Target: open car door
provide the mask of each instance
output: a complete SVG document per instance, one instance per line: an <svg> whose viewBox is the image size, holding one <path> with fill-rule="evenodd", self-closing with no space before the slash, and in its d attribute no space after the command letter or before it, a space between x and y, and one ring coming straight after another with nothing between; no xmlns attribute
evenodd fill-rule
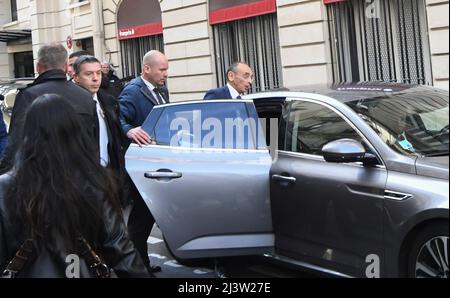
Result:
<svg viewBox="0 0 450 298"><path fill-rule="evenodd" d="M259 254L271 251L274 244L270 203L269 176L271 161L253 102L241 100L214 100L171 104L156 106L146 120L142 127L156 140L156 144L142 147L132 144L126 153L126 169L155 219L164 236L167 245L176 258L183 259L227 256L251 254Z"/></svg>

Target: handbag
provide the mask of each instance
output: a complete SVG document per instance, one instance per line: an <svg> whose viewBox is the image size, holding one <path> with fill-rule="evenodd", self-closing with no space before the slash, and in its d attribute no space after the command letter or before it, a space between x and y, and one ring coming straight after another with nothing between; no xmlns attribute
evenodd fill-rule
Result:
<svg viewBox="0 0 450 298"><path fill-rule="evenodd" d="M84 237L79 237L78 240L79 246L78 250L81 257L83 257L85 261L89 268L96 278L110 278L117 277L112 269L107 266L89 244ZM34 244L32 239L26 239L7 266L0 277L1 278L17 278L18 274L22 271L29 260L33 258L35 249Z"/></svg>

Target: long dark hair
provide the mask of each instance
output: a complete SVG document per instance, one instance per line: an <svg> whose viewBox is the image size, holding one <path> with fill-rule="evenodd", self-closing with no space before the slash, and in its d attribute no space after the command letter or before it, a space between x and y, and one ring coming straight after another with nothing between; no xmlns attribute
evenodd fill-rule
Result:
<svg viewBox="0 0 450 298"><path fill-rule="evenodd" d="M20 149L13 173L13 181L7 195L6 201L11 217L17 224L17 235L23 239L32 238L40 248L44 247L54 252L71 251L76 250L77 238L81 235L92 245L98 248L100 231L103 227L101 205L105 198L112 204L116 211L120 213L116 186L111 176L100 164L95 148L83 141L83 132L76 112L67 100L56 94L46 94L37 98L28 109L25 119L23 135L23 142Z"/></svg>

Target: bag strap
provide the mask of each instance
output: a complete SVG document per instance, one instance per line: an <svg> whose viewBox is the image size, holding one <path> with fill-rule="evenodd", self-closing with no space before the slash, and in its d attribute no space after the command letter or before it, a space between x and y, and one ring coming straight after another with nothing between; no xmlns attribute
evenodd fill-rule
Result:
<svg viewBox="0 0 450 298"><path fill-rule="evenodd" d="M34 250L34 245L32 239L26 239L16 253L12 260L11 260L2 274L2 278L15 278L17 275L24 267L27 262L31 257Z"/></svg>
<svg viewBox="0 0 450 298"><path fill-rule="evenodd" d="M101 259L88 243L85 238L81 237L78 238L80 245L80 253L81 255L85 260L87 264L95 273L98 278L110 278L111 276L111 272L108 266L104 263L103 263Z"/></svg>

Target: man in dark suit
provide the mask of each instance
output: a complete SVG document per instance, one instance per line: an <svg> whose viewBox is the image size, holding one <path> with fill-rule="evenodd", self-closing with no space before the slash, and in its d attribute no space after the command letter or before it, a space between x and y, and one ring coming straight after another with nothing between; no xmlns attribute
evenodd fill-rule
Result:
<svg viewBox="0 0 450 298"><path fill-rule="evenodd" d="M142 76L131 81L124 89L119 97L120 107L120 116L122 128L128 139L128 144L134 142L140 146L150 144L152 141L148 133L143 130L141 126L155 105L164 104L169 102L169 95L167 90L164 86L168 76L168 61L164 54L158 51L153 50L145 54L143 58ZM128 178L130 196L133 200L133 206L128 223L128 229L130 237L140 254L150 273L160 271L159 267L151 267L147 249L147 240L151 232L154 223L154 219L148 208L134 185Z"/></svg>
<svg viewBox="0 0 450 298"><path fill-rule="evenodd" d="M125 200L123 192L123 187L125 176L125 164L122 144L124 139L119 119L120 115L119 110L119 105L116 99L104 91L99 90L102 80L101 64L99 60L93 56L85 55L78 58L73 64L74 74L73 79L75 83L89 91L96 105L97 117L97 127L100 152L100 161L103 166L108 167L113 170L120 186L121 204L125 205Z"/></svg>
<svg viewBox="0 0 450 298"><path fill-rule="evenodd" d="M240 99L250 88L253 81L253 72L247 64L243 62L236 62L231 65L227 71L227 84L220 88L210 90L205 94L204 98L205 100L216 99Z"/></svg>
<svg viewBox="0 0 450 298"><path fill-rule="evenodd" d="M16 153L22 139L22 134L24 122L24 117L28 108L35 99L39 96L48 93L54 93L60 95L72 104L80 118L83 125L83 129L86 146L95 146L94 149L98 151L98 145L95 124L95 105L89 92L67 80L66 74L67 62L67 50L60 44L49 44L43 46L39 49L36 69L39 75L34 82L23 89L17 95L13 109L9 131L8 144L5 149L3 157L0 164L0 173L4 173L8 171L13 167Z"/></svg>

